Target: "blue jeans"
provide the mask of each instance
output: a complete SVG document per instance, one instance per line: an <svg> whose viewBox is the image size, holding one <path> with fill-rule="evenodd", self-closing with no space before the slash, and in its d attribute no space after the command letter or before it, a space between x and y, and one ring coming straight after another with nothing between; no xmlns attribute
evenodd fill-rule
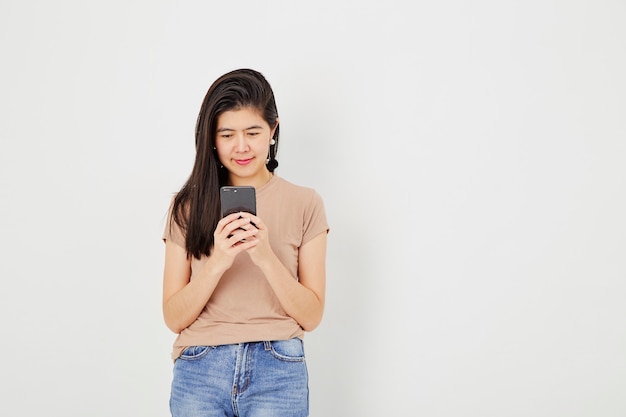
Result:
<svg viewBox="0 0 626 417"><path fill-rule="evenodd" d="M308 376L302 340L295 338L290 340L280 341L245 343L215 346L196 346L187 348L175 362L170 401L172 417L308 417Z"/></svg>

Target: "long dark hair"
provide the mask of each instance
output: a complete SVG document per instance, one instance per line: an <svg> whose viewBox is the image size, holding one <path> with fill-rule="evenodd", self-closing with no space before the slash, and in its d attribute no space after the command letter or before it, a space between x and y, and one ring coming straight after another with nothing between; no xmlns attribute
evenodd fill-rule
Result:
<svg viewBox="0 0 626 417"><path fill-rule="evenodd" d="M215 138L218 118L223 112L248 107L257 108L271 128L277 126L273 137L274 142L270 147L267 165L269 171L274 172L278 165L276 155L278 148L279 128L276 124L278 114L274 96L271 86L262 74L252 69L239 69L227 73L218 78L210 87L204 99L197 119L195 135L196 153L195 162L190 176L174 199L170 224L173 220L185 233L187 254L199 259L203 255L209 255L214 243L213 233L221 216L219 196L219 188L225 184L228 179L228 171L220 164L215 147Z"/></svg>

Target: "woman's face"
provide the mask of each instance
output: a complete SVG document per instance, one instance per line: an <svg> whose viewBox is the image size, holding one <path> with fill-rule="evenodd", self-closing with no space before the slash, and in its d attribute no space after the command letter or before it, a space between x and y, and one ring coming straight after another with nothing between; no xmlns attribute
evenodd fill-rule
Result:
<svg viewBox="0 0 626 417"><path fill-rule="evenodd" d="M266 160L268 156L270 141L278 124L278 119L275 126L270 127L256 108L244 107L240 109L224 112L217 118L217 128L215 140L215 145L220 162L229 171L229 181L231 185L251 185L258 188L264 184L270 179L271 175L266 166Z"/></svg>

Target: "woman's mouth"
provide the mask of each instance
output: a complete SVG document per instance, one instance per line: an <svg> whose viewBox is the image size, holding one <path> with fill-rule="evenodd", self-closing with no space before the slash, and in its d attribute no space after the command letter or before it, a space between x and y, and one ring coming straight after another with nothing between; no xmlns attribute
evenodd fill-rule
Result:
<svg viewBox="0 0 626 417"><path fill-rule="evenodd" d="M234 159L235 163L241 166L248 165L253 159L254 158L249 158L247 159Z"/></svg>

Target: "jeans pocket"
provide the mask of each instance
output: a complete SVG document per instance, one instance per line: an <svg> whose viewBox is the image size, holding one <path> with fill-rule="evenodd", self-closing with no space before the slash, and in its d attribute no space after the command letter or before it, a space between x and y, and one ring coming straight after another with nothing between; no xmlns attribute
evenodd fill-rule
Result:
<svg viewBox="0 0 626 417"><path fill-rule="evenodd" d="M298 338L292 338L294 339L287 340L271 341L271 352L273 356L277 359L284 361L293 362L304 362L305 360L304 349L302 341Z"/></svg>
<svg viewBox="0 0 626 417"><path fill-rule="evenodd" d="M204 356L211 350L211 346L190 346L185 349L181 354L178 359L189 360L195 360L200 358Z"/></svg>

